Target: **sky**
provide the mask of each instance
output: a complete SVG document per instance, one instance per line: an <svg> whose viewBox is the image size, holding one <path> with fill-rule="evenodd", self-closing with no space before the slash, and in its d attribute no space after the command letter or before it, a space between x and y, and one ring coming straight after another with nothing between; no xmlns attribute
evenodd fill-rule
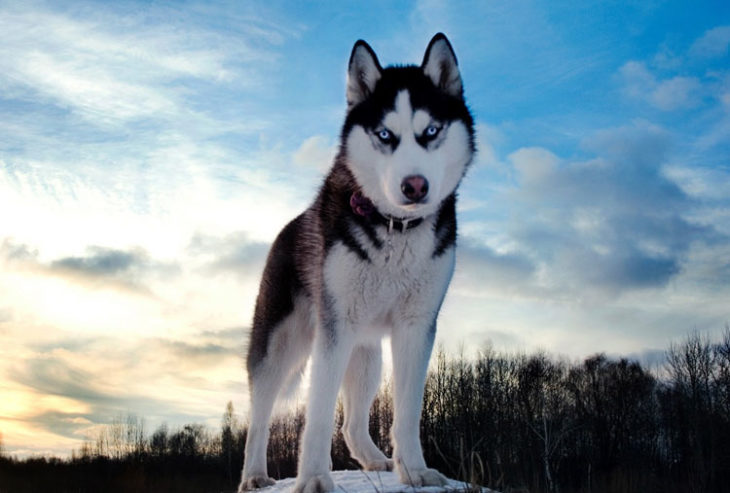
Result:
<svg viewBox="0 0 730 493"><path fill-rule="evenodd" d="M259 280L268 247L280 228L310 204L335 153L345 110L345 72L352 45L360 38L367 40L383 64L420 63L427 44L436 31L447 34L457 54L467 100L476 121L478 154L460 188L458 265L439 319L437 343L447 351L472 354L487 345L504 352L544 351L576 360L600 352L654 362L692 330L718 335L730 320L730 7L728 1L546 2L516 1L318 2L0 1L0 293L0 428L5 452L22 457L37 454L65 455L123 412L144 417L148 429L198 422L217 428L228 400L243 417L248 405L243 355Z"/></svg>

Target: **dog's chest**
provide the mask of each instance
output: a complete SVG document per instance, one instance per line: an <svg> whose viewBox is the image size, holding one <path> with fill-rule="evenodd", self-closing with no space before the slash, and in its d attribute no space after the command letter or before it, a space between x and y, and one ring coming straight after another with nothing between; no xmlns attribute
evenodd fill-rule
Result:
<svg viewBox="0 0 730 493"><path fill-rule="evenodd" d="M372 244L366 248L369 260L363 260L342 243L336 244L328 253L325 263L324 279L327 290L339 312L350 322L357 325L391 325L393 318L408 317L410 313L417 313L431 309L434 303L439 303L448 284L453 267L453 252L434 257L435 238L431 227L424 225L405 233L396 231L381 234L382 245L379 249Z"/></svg>

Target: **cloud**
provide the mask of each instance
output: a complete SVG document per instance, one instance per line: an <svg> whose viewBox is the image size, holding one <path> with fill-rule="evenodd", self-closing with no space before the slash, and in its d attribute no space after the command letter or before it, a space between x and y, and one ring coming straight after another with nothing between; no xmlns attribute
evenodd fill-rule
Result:
<svg viewBox="0 0 730 493"><path fill-rule="evenodd" d="M294 23L282 28L277 12L258 6L242 6L233 10L200 4L182 10L157 4L138 10L99 4L66 6L34 2L0 7L0 86L5 102L0 109L0 131L6 139L0 162L0 209L24 212L5 216L0 237L13 236L20 244L39 245L38 261L60 275L87 281L115 280L132 286L144 283L146 275L177 263L193 235L224 236L231 231L245 230L256 241L271 241L280 228L311 198L308 171L291 167L293 159L328 153L318 139L305 141L299 154L286 133L270 143L260 133L277 119L269 97L280 83L280 47L300 35L303 25ZM218 29L219 16L225 14L228 28ZM103 270L103 262L116 262L117 270ZM90 251L86 248L112 248L115 252ZM304 178L291 183L293 173ZM246 259L227 259L231 265Z"/></svg>
<svg viewBox="0 0 730 493"><path fill-rule="evenodd" d="M331 138L323 135L315 135L304 140L300 146L293 155L293 162L298 165L313 168L323 174L331 167L337 151L337 146L333 144Z"/></svg>
<svg viewBox="0 0 730 493"><path fill-rule="evenodd" d="M226 358L241 358L243 354L244 329L239 329L238 337L235 344L219 344L210 342L204 343L193 343L177 340L172 340L158 339L147 342L152 346L156 348L161 354L169 354L171 358L185 363L179 366L198 368L215 367L221 364L221 361Z"/></svg>
<svg viewBox="0 0 730 493"><path fill-rule="evenodd" d="M648 70L645 63L634 61L628 61L619 69L619 73L622 78L625 85L624 90L628 95L634 98L644 98L648 92L654 88L657 84L656 79Z"/></svg>
<svg viewBox="0 0 730 493"><path fill-rule="evenodd" d="M38 251L31 249L28 245L16 243L12 238L3 238L2 244L0 244L0 259L1 259L7 262L22 262L35 261L38 256Z"/></svg>
<svg viewBox="0 0 730 493"><path fill-rule="evenodd" d="M689 50L689 54L694 57L705 58L717 58L727 56L730 43L730 26L718 26L707 31L693 43Z"/></svg>
<svg viewBox="0 0 730 493"><path fill-rule="evenodd" d="M93 276L100 275L113 275L127 271L135 264L139 264L143 260L140 254L111 249L106 249L98 247L90 247L90 256L84 257L68 257L52 262L51 267L63 270L75 271L85 273Z"/></svg>
<svg viewBox="0 0 730 493"><path fill-rule="evenodd" d="M12 309L13 319L1 325L3 331L19 341L43 340L70 332L86 336L123 333L133 340L142 337L185 337L202 330L217 330L249 319L258 284L258 276L267 248L263 243L241 241L227 244L222 241L208 242L212 249L199 254L182 248L173 260L161 259L138 247L128 249L89 247L79 255L46 258L33 253L33 247L8 239L0 241L0 291L5 293L0 309L6 307ZM247 249L251 257L240 249Z"/></svg>
<svg viewBox="0 0 730 493"><path fill-rule="evenodd" d="M515 151L509 155L509 159L519 174L524 185L528 187L535 186L544 186L554 173L560 161L557 156L547 149L534 147L530 148L522 148Z"/></svg>
<svg viewBox="0 0 730 493"><path fill-rule="evenodd" d="M647 288L654 288L666 286L670 279L680 272L679 259L674 256L666 256L648 253L638 248L627 247L619 251L615 250L608 255L593 251L587 250L576 252L568 259L563 260L572 263L572 274L591 287L598 286L619 292L625 290Z"/></svg>
<svg viewBox="0 0 730 493"><path fill-rule="evenodd" d="M670 132L660 126L645 120L635 120L632 124L614 128L602 129L585 138L582 143L582 147L597 154L601 158L605 157L619 164L635 170L645 168L648 173L654 173L667 159L672 147L673 136Z"/></svg>
<svg viewBox="0 0 730 493"><path fill-rule="evenodd" d="M730 173L721 168L695 167L679 164L675 164L664 167L664 174L676 184L686 194L698 200L714 203L722 202L726 200L730 197Z"/></svg>
<svg viewBox="0 0 730 493"><path fill-rule="evenodd" d="M536 268L531 259L519 253L509 252L499 253L488 246L469 242L458 247L456 276L458 284L458 289L475 296L489 294L509 295L519 292L526 293L527 287L534 279Z"/></svg>
<svg viewBox="0 0 730 493"><path fill-rule="evenodd" d="M145 293L149 291L144 285L143 279L151 272L152 266L150 259L142 249L127 251L97 247L87 247L87 256L74 256L61 258L50 262L48 268L51 273L95 286L119 287Z"/></svg>
<svg viewBox="0 0 730 493"><path fill-rule="evenodd" d="M596 157L583 161L566 161L544 148L523 148L512 153L507 157L518 173L520 200L528 200L537 207L542 204L559 207L602 207L608 210L619 210L626 214L636 212L639 205L654 209L658 203L672 203L672 209L685 201L684 194L674 183L661 176L661 169L666 162L672 149L673 136L663 128L644 121L636 121L630 125L596 131L582 141L582 147Z"/></svg>
<svg viewBox="0 0 730 493"><path fill-rule="evenodd" d="M638 121L632 125L599 131L583 141L583 147L597 155L589 161L565 161L546 149L534 148L519 149L508 157L518 174L518 186L509 197L519 211L519 220L512 223L510 236L516 243L516 251L535 263L546 288L559 292L619 294L629 290L662 288L681 272L691 246L697 242L713 243L720 237L712 226L691 220L686 214L697 204L662 172L672 151L671 134L656 125Z"/></svg>
<svg viewBox="0 0 730 493"><path fill-rule="evenodd" d="M675 76L669 79L659 80L649 71L643 62L631 61L623 65L619 71L624 85L624 92L632 98L642 100L659 109L666 111L695 108L701 103L703 88L700 80L696 77Z"/></svg>
<svg viewBox="0 0 730 493"><path fill-rule="evenodd" d="M98 385L98 376L90 369L84 369L67 361L64 357L51 353L38 357L31 357L24 361L21 367L17 367L9 372L9 378L13 381L45 395L56 395L96 405L103 403L110 403L118 398L106 392Z"/></svg>
<svg viewBox="0 0 730 493"><path fill-rule="evenodd" d="M96 68L74 67L71 63L58 60L44 53L32 53L18 66L20 73L15 76L24 79L26 84L42 95L56 101L59 106L73 109L86 118L99 122L109 123L115 120L127 120L138 118L177 114L176 103L149 87L118 80Z"/></svg>
<svg viewBox="0 0 730 493"><path fill-rule="evenodd" d="M153 260L143 248L133 248L129 250L91 246L87 247L85 255L63 257L45 262L39 256L38 250L16 242L11 238L5 238L0 246L0 260L22 271L33 272L37 274L54 276L88 285L94 288L104 287L125 289L140 293L151 293L146 283L155 278L161 277L168 279L172 276L180 274L180 266L174 263L167 263Z"/></svg>
<svg viewBox="0 0 730 493"><path fill-rule="evenodd" d="M246 232L238 232L229 234L223 237L212 236L199 233L193 236L187 249L188 253L199 262L205 272L217 275L226 274L241 277L252 277L262 271L264 263L270 247L270 243L253 240Z"/></svg>
<svg viewBox="0 0 730 493"><path fill-rule="evenodd" d="M13 313L11 309L10 308L0 307L0 331L3 324L12 320L13 320Z"/></svg>
<svg viewBox="0 0 730 493"><path fill-rule="evenodd" d="M479 121L475 124L476 136L476 145L477 149L476 160L474 166L482 166L492 168L500 167L502 164L499 158L498 148L504 143L504 136L501 130L496 126Z"/></svg>
<svg viewBox="0 0 730 493"><path fill-rule="evenodd" d="M679 109L696 107L700 102L701 83L697 77L687 77L675 76L673 78L659 82L653 91L650 97L651 102L657 107L663 110L668 111Z"/></svg>
<svg viewBox="0 0 730 493"><path fill-rule="evenodd" d="M226 38L205 26L206 10L200 9L195 19L161 6L132 14L97 6L78 15L78 11L30 4L25 6L5 7L0 20L0 29L4 34L0 57L0 86L17 98L31 101L40 99L77 114L86 120L99 125L114 125L141 118L154 119L190 118L196 113L186 103L184 87L193 83L219 85L234 83L239 87L263 86L262 70L277 58L269 48L291 34L258 20L256 15L251 15L247 23L251 29L243 29L235 43L229 43Z"/></svg>
<svg viewBox="0 0 730 493"><path fill-rule="evenodd" d="M70 256L51 261L48 268L51 273L86 283L96 287L103 286L120 287L143 293L151 293L147 285L150 281L161 278L169 281L172 277L181 275L181 266L174 262L164 262L153 260L143 248L136 248L125 250L95 246L91 246L86 248L86 256Z"/></svg>
<svg viewBox="0 0 730 493"><path fill-rule="evenodd" d="M22 350L26 357L3 360L0 364L0 372L4 378L4 389L12 389L15 407L6 408L6 403L0 403L0 419L7 430L34 428L48 434L61 444L56 453L67 453L71 447L77 448L88 433L98 425L108 423L121 413L133 412L145 417L153 427L165 421L173 425L216 418L208 423L214 425L227 400L234 400L240 408L245 394L245 375L241 363L245 329L239 327L230 329L201 331L184 339L154 337L133 339L115 336L56 338L44 341L26 342Z"/></svg>
<svg viewBox="0 0 730 493"><path fill-rule="evenodd" d="M61 437L77 441L83 438L92 438L87 433L92 429L94 424L89 418L90 414L59 411L45 411L33 413L22 420L36 427Z"/></svg>
<svg viewBox="0 0 730 493"><path fill-rule="evenodd" d="M641 101L666 112L695 109L707 107L708 102L723 101L727 90L728 69L721 62L727 55L730 44L730 26L719 26L708 30L687 49L681 50L676 54L665 45L650 60L650 65L643 61L633 60L623 63L618 72L618 78L622 86L623 93L631 99ZM686 75L694 71L697 75Z"/></svg>

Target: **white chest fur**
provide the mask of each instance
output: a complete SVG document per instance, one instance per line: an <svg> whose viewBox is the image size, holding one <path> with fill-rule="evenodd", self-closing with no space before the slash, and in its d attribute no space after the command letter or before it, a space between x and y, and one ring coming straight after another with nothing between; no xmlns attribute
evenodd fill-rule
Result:
<svg viewBox="0 0 730 493"><path fill-rule="evenodd" d="M325 289L333 299L336 311L359 337L380 335L406 320L413 318L422 318L425 313L435 316L452 275L454 263L454 249L450 249L442 255L434 257L435 241L432 224L428 221L407 232L392 231L388 233L382 228L382 248L366 247L370 261L363 260L344 245L336 244L328 253L324 268ZM365 245L371 245L367 238L357 238Z"/></svg>

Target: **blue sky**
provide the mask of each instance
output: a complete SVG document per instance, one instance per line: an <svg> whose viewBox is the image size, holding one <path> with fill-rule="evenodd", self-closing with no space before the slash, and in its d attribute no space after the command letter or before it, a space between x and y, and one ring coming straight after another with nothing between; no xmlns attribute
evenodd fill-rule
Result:
<svg viewBox="0 0 730 493"><path fill-rule="evenodd" d="M345 108L345 68L353 43L361 37L371 44L383 64L420 62L432 34L445 31L457 52L468 102L477 122L479 155L460 189L460 243L456 273L441 315L438 342L448 350L472 352L487 344L504 351L544 350L577 359L599 351L653 360L692 329L717 334L730 319L730 6L727 2L501 2L218 2L0 2L0 284L0 431L9 453L67 453L122 411L145 416L149 428L199 421L216 427L228 399L244 414L248 403L242 353L267 247L281 227L310 203L333 157Z"/></svg>

